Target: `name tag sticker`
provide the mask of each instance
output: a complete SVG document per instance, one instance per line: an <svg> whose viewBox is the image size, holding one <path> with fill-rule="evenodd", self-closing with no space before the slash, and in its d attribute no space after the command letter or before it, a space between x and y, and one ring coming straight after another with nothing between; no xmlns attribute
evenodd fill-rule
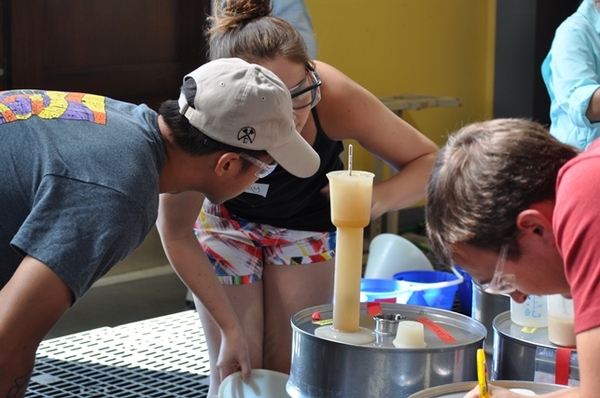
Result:
<svg viewBox="0 0 600 398"><path fill-rule="evenodd" d="M269 188L268 184L255 183L248 188L244 191L246 193L258 195L264 197L266 197Z"/></svg>

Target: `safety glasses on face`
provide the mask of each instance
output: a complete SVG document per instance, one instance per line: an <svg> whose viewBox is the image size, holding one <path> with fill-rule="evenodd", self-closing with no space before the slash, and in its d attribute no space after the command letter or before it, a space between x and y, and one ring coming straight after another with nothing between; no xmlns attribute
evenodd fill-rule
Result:
<svg viewBox="0 0 600 398"><path fill-rule="evenodd" d="M501 248L492 280L488 283L481 285L484 292L491 294L508 294L513 293L516 289L515 285L516 277L514 274L504 274L504 268L506 260L508 248L508 244L504 244Z"/></svg>
<svg viewBox="0 0 600 398"><path fill-rule="evenodd" d="M318 103L321 98L320 89L319 87L322 83L319 76L315 70L310 67L306 69L306 77L300 84L290 89L290 92L292 100L293 109L296 110L302 109L308 107L313 108Z"/></svg>
<svg viewBox="0 0 600 398"><path fill-rule="evenodd" d="M254 175L259 178L263 178L267 176L273 172L276 167L278 163L274 161L268 164L257 159L245 153L242 152L238 154L241 158L261 168Z"/></svg>

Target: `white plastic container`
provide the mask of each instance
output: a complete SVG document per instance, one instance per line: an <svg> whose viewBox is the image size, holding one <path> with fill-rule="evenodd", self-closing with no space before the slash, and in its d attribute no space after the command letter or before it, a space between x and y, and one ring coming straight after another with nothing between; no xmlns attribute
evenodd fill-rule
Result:
<svg viewBox="0 0 600 398"><path fill-rule="evenodd" d="M548 296L548 339L555 345L567 347L575 347L576 343L574 328L574 311L572 299L565 298L560 294Z"/></svg>
<svg viewBox="0 0 600 398"><path fill-rule="evenodd" d="M411 395L407 398L462 398L471 390L477 386L477 381L470 381L437 386L426 389ZM500 380L491 382L492 385L508 389L522 395L544 395L548 393L564 389L569 387L559 385L517 380Z"/></svg>
<svg viewBox="0 0 600 398"><path fill-rule="evenodd" d="M415 321L405 320L398 323L396 338L393 341L393 345L397 348L426 348L424 326L422 323Z"/></svg>
<svg viewBox="0 0 600 398"><path fill-rule="evenodd" d="M287 374L264 369L252 369L251 374L251 378L249 384L244 383L239 372L234 373L225 378L219 386L217 398L280 398L289 397L286 391L286 384L289 378Z"/></svg>
<svg viewBox="0 0 600 398"><path fill-rule="evenodd" d="M364 278L375 279L393 279L394 274L405 271L420 270L433 270L433 266L425 254L413 243L401 236L389 233L383 233L374 237L369 246L369 253L364 274Z"/></svg>
<svg viewBox="0 0 600 398"><path fill-rule="evenodd" d="M526 327L548 327L548 301L546 296L529 295L527 299L524 303L518 303L511 299L510 317L512 322L518 325Z"/></svg>

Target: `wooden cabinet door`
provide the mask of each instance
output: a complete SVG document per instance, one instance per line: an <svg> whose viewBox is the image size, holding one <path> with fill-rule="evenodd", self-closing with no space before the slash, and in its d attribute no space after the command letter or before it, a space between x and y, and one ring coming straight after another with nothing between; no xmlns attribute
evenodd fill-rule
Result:
<svg viewBox="0 0 600 398"><path fill-rule="evenodd" d="M210 0L2 0L10 3L10 54L8 58L10 70L10 81L4 83L12 88L38 88L96 93L135 103L146 103L156 110L162 100L177 98L183 75L204 63L206 59L206 39L204 33L207 15L210 10Z"/></svg>

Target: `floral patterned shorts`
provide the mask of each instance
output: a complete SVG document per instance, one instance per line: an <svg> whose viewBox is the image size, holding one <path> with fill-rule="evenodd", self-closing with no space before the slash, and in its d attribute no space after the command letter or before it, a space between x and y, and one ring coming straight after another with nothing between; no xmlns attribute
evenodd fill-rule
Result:
<svg viewBox="0 0 600 398"><path fill-rule="evenodd" d="M253 283L262 279L263 264L288 265L310 264L328 260L334 258L336 232L319 232L292 230L247 221L229 213L223 205L216 205L205 200L202 210L194 226L194 232L212 264L214 269L222 284L232 285Z"/></svg>

